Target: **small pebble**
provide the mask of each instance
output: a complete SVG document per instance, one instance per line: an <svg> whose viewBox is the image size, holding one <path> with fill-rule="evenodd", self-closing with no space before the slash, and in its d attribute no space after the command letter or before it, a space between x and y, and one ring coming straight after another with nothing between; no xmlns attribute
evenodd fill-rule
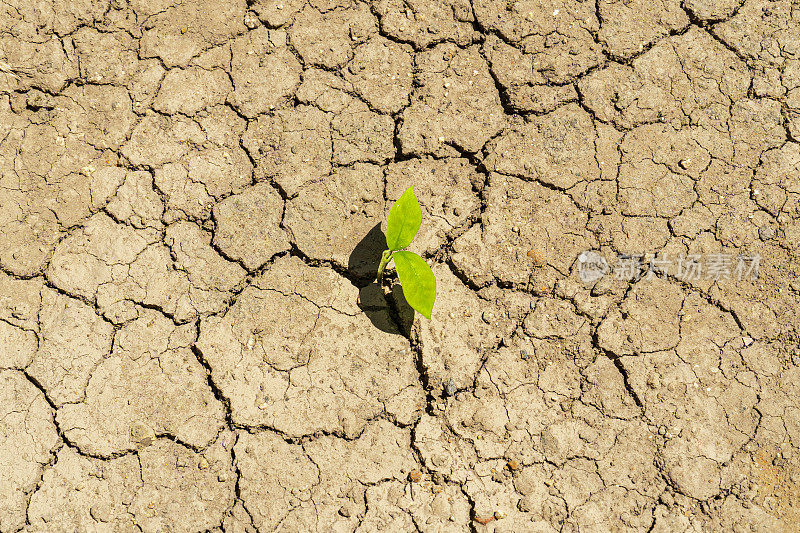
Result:
<svg viewBox="0 0 800 533"><path fill-rule="evenodd" d="M91 516L96 520L100 522L109 522L111 515L111 511L110 504L106 502L102 502L100 503L96 503L91 506L89 511Z"/></svg>
<svg viewBox="0 0 800 533"><path fill-rule="evenodd" d="M408 476L409 481L415 482L419 482L422 478L422 473L418 470L415 469L410 472Z"/></svg>
<svg viewBox="0 0 800 533"><path fill-rule="evenodd" d="M763 241L771 240L775 235L775 231L773 227L768 225L764 225L759 228L758 231L759 238Z"/></svg>
<svg viewBox="0 0 800 533"><path fill-rule="evenodd" d="M256 15L253 11L248 11L245 15L244 19L244 23L247 28L252 29L256 28L258 25L258 20Z"/></svg>
<svg viewBox="0 0 800 533"><path fill-rule="evenodd" d="M453 379L449 378L444 387L444 395L447 396L454 396L457 390Z"/></svg>

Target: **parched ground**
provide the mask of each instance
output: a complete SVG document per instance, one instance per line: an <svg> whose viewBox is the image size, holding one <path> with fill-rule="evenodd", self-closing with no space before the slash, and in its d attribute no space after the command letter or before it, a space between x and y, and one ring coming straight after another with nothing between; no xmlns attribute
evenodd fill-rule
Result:
<svg viewBox="0 0 800 533"><path fill-rule="evenodd" d="M800 531L800 4L792 0L370 0L1 0L0 5L0 532L117 532L420 531L425 532ZM380 224L393 201L413 183L424 210L423 228L412 248L429 259L440 287L432 321L413 316L397 286L386 296L372 281L383 237ZM677 274L629 281L610 274L589 284L578 277L579 253L595 249L610 260L620 254L761 256L759 279L685 279Z"/></svg>

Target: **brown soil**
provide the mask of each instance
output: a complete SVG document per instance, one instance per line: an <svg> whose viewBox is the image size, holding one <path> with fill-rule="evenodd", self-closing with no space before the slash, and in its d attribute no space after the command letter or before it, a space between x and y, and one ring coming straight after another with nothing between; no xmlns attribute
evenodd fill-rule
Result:
<svg viewBox="0 0 800 533"><path fill-rule="evenodd" d="M0 532L113 532L422 531L427 532L800 531L800 4L791 0L405 0L41 0L0 2ZM412 184L424 211L423 228L411 248L428 259L439 282L432 321L413 314L396 283L386 297L374 283L387 209ZM759 278L666 277L584 279L581 253L589 249L611 262L622 253L675 258L688 254L761 257Z"/></svg>

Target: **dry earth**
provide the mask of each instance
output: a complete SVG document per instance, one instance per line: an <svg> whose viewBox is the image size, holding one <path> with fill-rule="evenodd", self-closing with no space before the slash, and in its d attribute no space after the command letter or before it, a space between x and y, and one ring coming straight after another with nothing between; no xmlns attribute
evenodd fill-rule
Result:
<svg viewBox="0 0 800 533"><path fill-rule="evenodd" d="M422 531L427 532L800 531L800 4L792 0L370 0L1 0L0 16L0 532L87 532ZM380 253L381 223L390 204L413 183L424 209L424 227L412 249L427 256L438 278L439 292L432 321L412 317L396 285L386 300L370 279ZM578 254L591 248L608 257L623 253L760 255L760 276L757 280L660 278L629 281L609 275L588 285L578 277Z"/></svg>

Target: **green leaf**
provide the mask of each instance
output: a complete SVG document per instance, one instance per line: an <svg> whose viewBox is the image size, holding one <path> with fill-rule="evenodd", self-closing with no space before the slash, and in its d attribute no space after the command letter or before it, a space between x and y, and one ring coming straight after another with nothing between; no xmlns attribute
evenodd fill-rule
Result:
<svg viewBox="0 0 800 533"><path fill-rule="evenodd" d="M430 320L436 294L436 279L431 269L425 261L415 253L407 251L398 251L393 254L396 271L403 289L404 295L410 306Z"/></svg>
<svg viewBox="0 0 800 533"><path fill-rule="evenodd" d="M386 239L389 250L394 251L403 249L410 245L410 244L420 228L422 217L422 212L418 202L414 194L414 188L412 185L404 192L391 208L388 215L387 222Z"/></svg>

